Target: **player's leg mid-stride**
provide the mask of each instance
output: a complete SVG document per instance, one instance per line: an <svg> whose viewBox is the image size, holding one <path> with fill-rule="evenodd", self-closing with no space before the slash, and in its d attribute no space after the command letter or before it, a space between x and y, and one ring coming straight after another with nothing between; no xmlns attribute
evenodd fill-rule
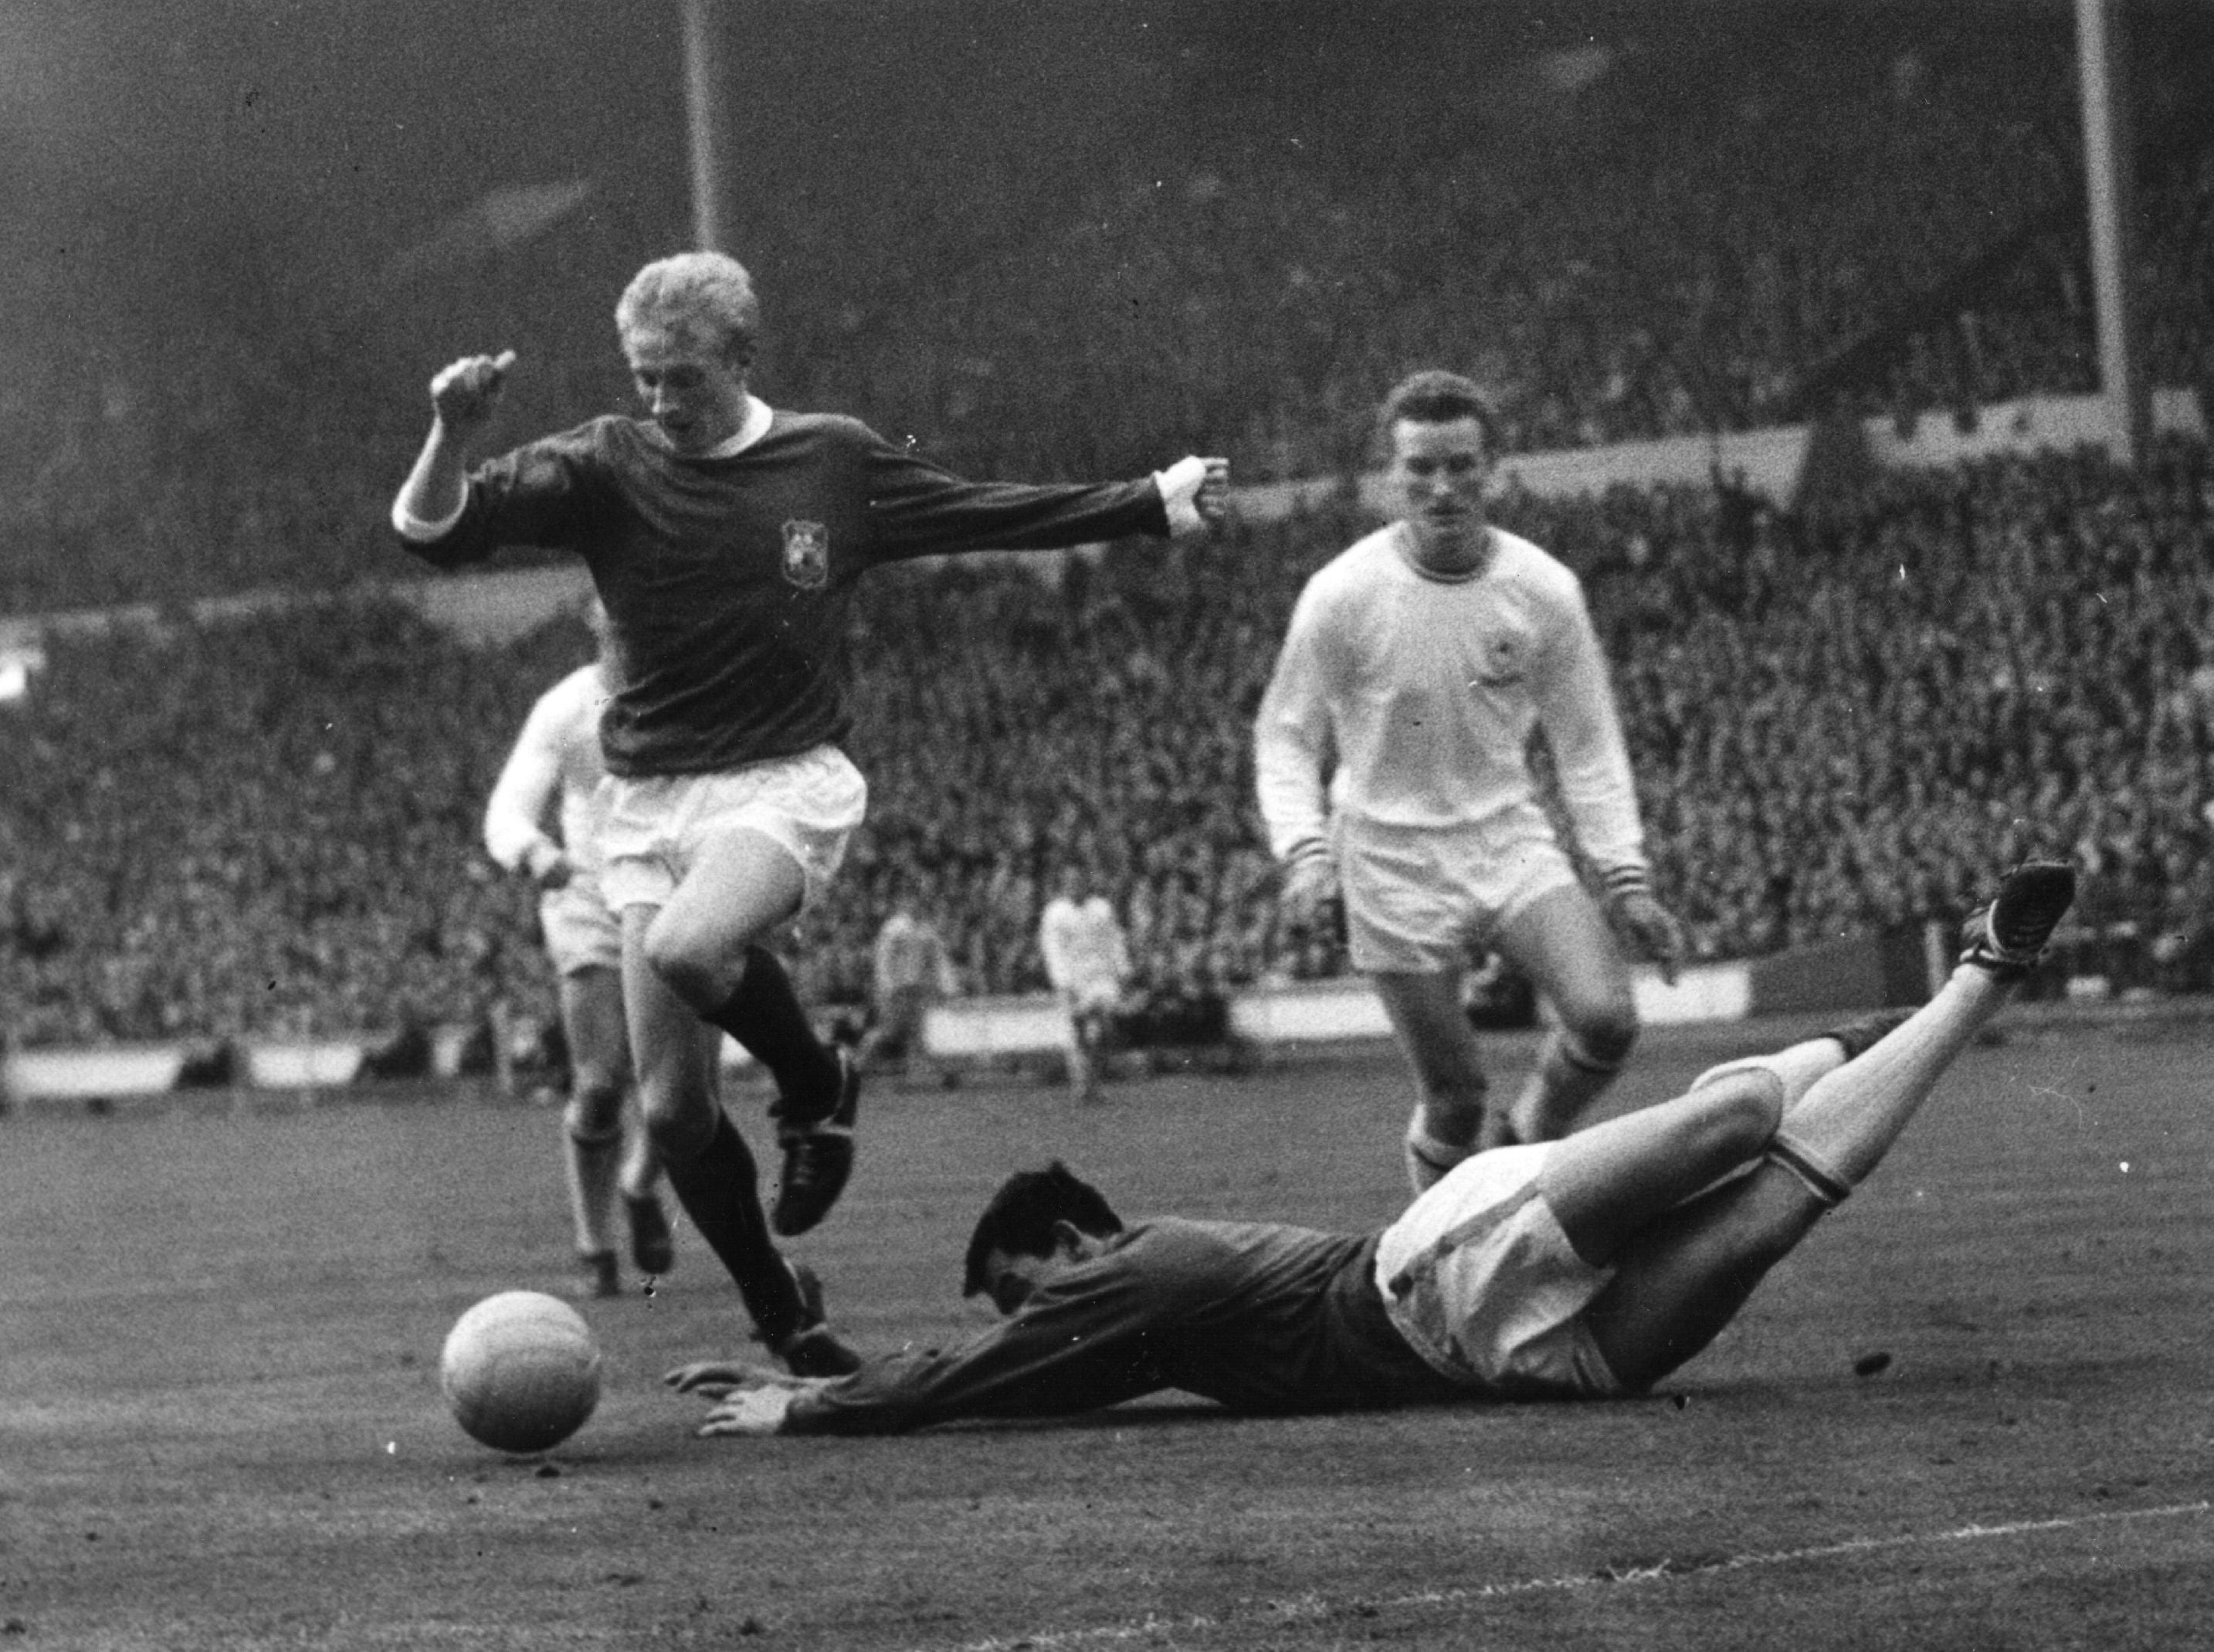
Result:
<svg viewBox="0 0 2214 1652"><path fill-rule="evenodd" d="M2003 1006L2037 960L2074 898L2075 872L2064 863L2040 861L2021 866L2005 878L1997 898L1967 921L1959 966L1929 1003L1909 1013L1881 1013L1770 1055L1728 1063L1702 1076L1683 1098L1600 1124L1560 1144L1541 1176L1541 1188L1577 1255L1593 1265L1620 1264L1587 1312L1589 1329L1614 1376L1631 1392L1648 1386L1703 1349L1734 1317L1764 1276L1875 1169L1932 1092L1942 1075Z"/></svg>

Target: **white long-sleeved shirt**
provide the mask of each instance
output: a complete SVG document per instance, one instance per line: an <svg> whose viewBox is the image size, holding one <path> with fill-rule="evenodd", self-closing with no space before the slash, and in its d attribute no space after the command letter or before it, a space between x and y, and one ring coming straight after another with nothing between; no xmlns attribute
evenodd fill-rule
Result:
<svg viewBox="0 0 2214 1652"><path fill-rule="evenodd" d="M901 991L920 990L950 998L958 991L958 979L945 943L935 927L903 910L896 910L880 929L872 952L873 991L881 1003Z"/></svg>
<svg viewBox="0 0 2214 1652"><path fill-rule="evenodd" d="M485 845L492 860L511 872L521 866L534 844L557 843L570 857L573 878L596 878L601 865L602 784L606 774L597 727L609 696L602 668L596 663L585 665L554 684L535 702L489 796L484 820ZM546 829L549 817L557 823L558 840Z"/></svg>
<svg viewBox="0 0 2214 1652"><path fill-rule="evenodd" d="M1040 947L1049 981L1056 990L1067 992L1093 985L1119 986L1130 975L1131 964L1126 936L1105 897L1094 896L1079 903L1066 896L1055 896L1045 908L1040 921Z"/></svg>
<svg viewBox="0 0 2214 1652"><path fill-rule="evenodd" d="M1605 664L1575 574L1530 541L1493 528L1494 554L1476 574L1454 581L1416 567L1403 525L1396 523L1361 540L1313 574L1300 597L1256 723L1257 788L1273 853L1285 860L1327 846L1332 811L1349 826L1442 830L1465 826L1536 798L1526 747L1533 729L1545 731L1578 843L1613 882L1643 876L1647 864L1632 776Z"/></svg>

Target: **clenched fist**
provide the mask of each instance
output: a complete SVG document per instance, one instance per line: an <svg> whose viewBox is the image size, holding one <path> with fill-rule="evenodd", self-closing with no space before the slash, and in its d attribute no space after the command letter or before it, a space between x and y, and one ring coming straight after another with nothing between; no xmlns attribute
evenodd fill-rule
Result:
<svg viewBox="0 0 2214 1652"><path fill-rule="evenodd" d="M511 349L493 356L475 355L458 359L440 370L431 382L430 392L434 411L440 423L456 435L465 435L484 425L492 415L516 357Z"/></svg>

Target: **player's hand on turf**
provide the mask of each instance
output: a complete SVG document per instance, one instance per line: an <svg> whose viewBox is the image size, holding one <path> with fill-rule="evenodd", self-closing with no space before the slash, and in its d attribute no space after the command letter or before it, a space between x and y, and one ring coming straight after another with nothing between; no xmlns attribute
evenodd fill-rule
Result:
<svg viewBox="0 0 2214 1652"><path fill-rule="evenodd" d="M1325 851L1313 851L1295 858L1286 869L1280 898L1284 911L1294 921L1304 924L1314 922L1341 892L1334 858Z"/></svg>
<svg viewBox="0 0 2214 1652"><path fill-rule="evenodd" d="M781 1374L763 1367L742 1361L706 1360L684 1364L664 1374L664 1384L679 1393L697 1393L711 1398L718 1398L742 1386L760 1385Z"/></svg>
<svg viewBox="0 0 2214 1652"><path fill-rule="evenodd" d="M1648 959L1658 964L1665 983L1674 985L1687 945L1683 925L1672 912L1647 890L1633 890L1617 896L1612 902L1613 917Z"/></svg>
<svg viewBox="0 0 2214 1652"><path fill-rule="evenodd" d="M710 1360L693 1362L665 1373L664 1382L676 1392L696 1394L716 1402L698 1432L702 1436L772 1435L780 1431L793 1398L830 1386L831 1379L798 1377L784 1371L741 1361Z"/></svg>
<svg viewBox="0 0 2214 1652"><path fill-rule="evenodd" d="M709 1360L689 1362L664 1374L664 1384L677 1392L697 1394L717 1400L743 1388L778 1387L801 1390L823 1386L829 1379L798 1377L782 1368L735 1360Z"/></svg>
<svg viewBox="0 0 2214 1652"><path fill-rule="evenodd" d="M780 1433L796 1392L790 1388L747 1388L731 1393L713 1408L696 1433L702 1437L729 1436L768 1436Z"/></svg>
<svg viewBox="0 0 2214 1652"><path fill-rule="evenodd" d="M469 434L486 424L495 411L508 374L517 358L511 349L494 356L478 355L463 358L443 368L431 380L430 390L435 414L444 428L456 435Z"/></svg>

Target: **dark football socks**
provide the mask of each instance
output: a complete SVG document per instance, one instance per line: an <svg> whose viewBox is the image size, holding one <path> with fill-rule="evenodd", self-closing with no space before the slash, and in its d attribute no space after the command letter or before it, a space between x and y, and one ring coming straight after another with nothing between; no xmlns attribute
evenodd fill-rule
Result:
<svg viewBox="0 0 2214 1652"><path fill-rule="evenodd" d="M755 1161L730 1119L718 1111L716 1128L704 1150L688 1161L670 1161L665 1165L666 1179L692 1222L731 1275L763 1340L774 1348L800 1326L805 1313L792 1272L774 1242L759 1196Z"/></svg>
<svg viewBox="0 0 2214 1652"><path fill-rule="evenodd" d="M764 946L748 947L743 976L727 1001L706 1019L729 1034L759 1061L774 1079L780 1096L771 1112L782 1124L806 1125L827 1117L837 1105L842 1076L834 1049L818 1037L780 959Z"/></svg>

